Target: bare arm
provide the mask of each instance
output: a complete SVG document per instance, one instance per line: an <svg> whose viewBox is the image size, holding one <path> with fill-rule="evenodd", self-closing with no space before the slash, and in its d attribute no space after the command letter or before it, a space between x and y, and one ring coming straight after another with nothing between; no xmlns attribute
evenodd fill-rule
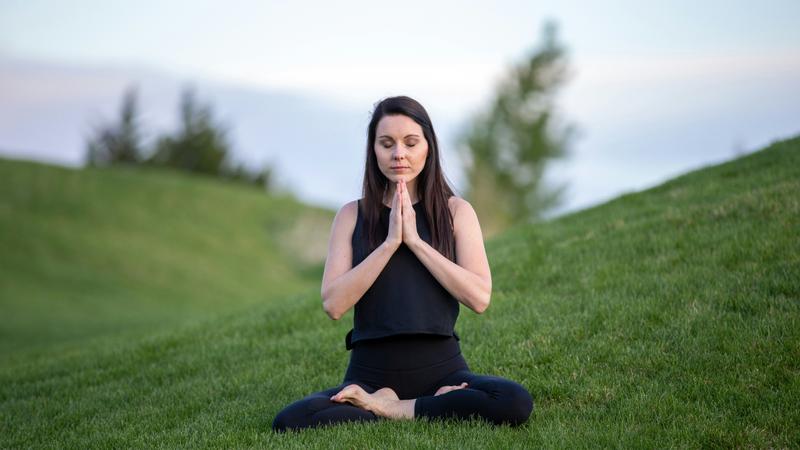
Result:
<svg viewBox="0 0 800 450"><path fill-rule="evenodd" d="M331 319L336 320L340 318L359 301L385 267L392 255L399 247L400 241L388 238L360 263L352 268L352 250L351 241L358 211L356 201L352 201L341 208L334 219L324 271L321 292L323 303L323 308Z"/></svg>
<svg viewBox="0 0 800 450"><path fill-rule="evenodd" d="M408 246L437 280L445 288L459 301L477 313L483 313L489 305L492 287L491 275L477 216L471 205L465 200L453 196L450 201L454 203L454 231L456 247L456 263L452 262L420 238L415 240Z"/></svg>

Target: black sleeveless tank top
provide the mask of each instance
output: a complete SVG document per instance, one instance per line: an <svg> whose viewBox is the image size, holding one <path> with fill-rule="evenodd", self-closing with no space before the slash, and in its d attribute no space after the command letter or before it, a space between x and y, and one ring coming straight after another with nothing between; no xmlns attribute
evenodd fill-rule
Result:
<svg viewBox="0 0 800 450"><path fill-rule="evenodd" d="M349 351L357 341L401 334L427 334L453 336L460 340L454 329L459 312L459 302L443 287L405 244L401 244L372 285L354 306L354 325L345 338L346 347ZM362 262L369 254L366 222L363 217L360 199L358 205L357 219L352 238L353 267ZM426 243L431 244L431 233L421 200L414 205L418 234ZM380 216L380 229L383 234L387 234L391 209L383 204Z"/></svg>

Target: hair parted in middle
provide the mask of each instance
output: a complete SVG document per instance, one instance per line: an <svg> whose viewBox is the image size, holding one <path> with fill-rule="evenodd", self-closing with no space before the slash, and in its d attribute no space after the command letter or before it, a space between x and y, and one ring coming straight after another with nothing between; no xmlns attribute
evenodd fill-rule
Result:
<svg viewBox="0 0 800 450"><path fill-rule="evenodd" d="M362 193L363 197L362 205L370 251L378 247L386 237L380 223L380 215L384 197L389 188L389 180L380 170L374 148L377 126L383 117L389 115L405 115L420 125L428 145L428 152L424 166L417 178L417 194L424 207L424 212L431 231L431 246L452 261L455 261L455 242L453 230L453 219L448 206L448 199L455 194L442 172L438 142L430 117L424 107L418 101L406 96L395 96L383 99L375 105L367 131L366 156Z"/></svg>

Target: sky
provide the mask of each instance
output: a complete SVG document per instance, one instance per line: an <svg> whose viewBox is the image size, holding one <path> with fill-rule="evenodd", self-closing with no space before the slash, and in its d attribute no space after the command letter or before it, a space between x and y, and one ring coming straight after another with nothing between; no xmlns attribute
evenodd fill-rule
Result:
<svg viewBox="0 0 800 450"><path fill-rule="evenodd" d="M385 96L403 94L416 98L428 109L441 140L445 171L458 190L464 187L456 136L487 103L498 80L536 48L544 20L555 20L573 75L556 97L560 119L580 130L567 158L552 165L547 180L569 185L564 203L551 214L568 212L596 204L620 194L652 186L681 173L738 156L800 131L800 1L656 2L634 1L587 2L571 1L414 1L396 2L358 1L322 2L255 1L129 2L87 1L10 1L0 4L0 155L79 166L89 125L113 117L125 86L138 82L145 117L154 130L170 128L180 87L192 82L230 124L238 156L251 166L271 161L279 170L283 181L307 201L335 208L360 195L366 121L374 103Z"/></svg>

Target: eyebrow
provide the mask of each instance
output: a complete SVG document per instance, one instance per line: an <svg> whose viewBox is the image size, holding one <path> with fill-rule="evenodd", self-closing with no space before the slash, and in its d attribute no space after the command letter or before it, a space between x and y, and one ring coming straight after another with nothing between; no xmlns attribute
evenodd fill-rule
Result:
<svg viewBox="0 0 800 450"><path fill-rule="evenodd" d="M405 136L406 137L415 137L419 138L421 136L414 134L410 134ZM379 140L381 138L388 138L392 139L392 137L387 135L383 135L379 136Z"/></svg>

